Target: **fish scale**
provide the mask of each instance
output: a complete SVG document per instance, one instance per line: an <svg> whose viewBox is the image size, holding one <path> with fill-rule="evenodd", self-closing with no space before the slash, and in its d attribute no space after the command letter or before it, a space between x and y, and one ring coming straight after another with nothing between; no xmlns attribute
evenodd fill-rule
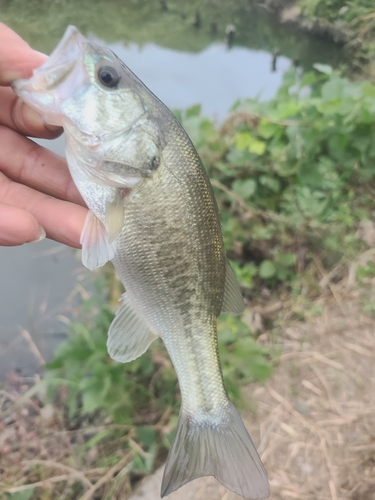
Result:
<svg viewBox="0 0 375 500"><path fill-rule="evenodd" d="M111 260L126 290L109 330L107 345L110 356L118 362L128 362L140 356L158 336L162 338L176 370L181 392L181 408L175 437L167 459L161 489L162 497L197 477L212 475L233 491L247 498L266 498L269 494L267 475L251 439L238 413L225 392L219 358L216 321L221 312L242 313L244 305L236 278L225 255L218 209L212 188L199 156L187 135L173 115L112 52L88 41L73 27L69 27L60 43L45 64L36 70L32 79L14 82L14 90L49 123L63 126L67 137L67 161L74 181L90 209L81 236L83 263L91 270Z"/></svg>

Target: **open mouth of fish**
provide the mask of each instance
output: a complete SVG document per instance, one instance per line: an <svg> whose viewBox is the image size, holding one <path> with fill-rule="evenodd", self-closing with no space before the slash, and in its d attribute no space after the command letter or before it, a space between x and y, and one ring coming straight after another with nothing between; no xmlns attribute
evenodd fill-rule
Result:
<svg viewBox="0 0 375 500"><path fill-rule="evenodd" d="M22 79L14 82L13 87L19 96L25 100L28 104L42 115L46 122L58 126L62 125L61 120L55 117L56 113L59 109L59 104L72 93L74 82L71 78L68 85L64 85L72 71L77 65L77 61L82 58L88 45L88 40L73 26L69 26L60 42L47 60L41 67L34 70L33 76L29 79ZM82 73L82 79L75 79L77 87L83 84L87 77Z"/></svg>

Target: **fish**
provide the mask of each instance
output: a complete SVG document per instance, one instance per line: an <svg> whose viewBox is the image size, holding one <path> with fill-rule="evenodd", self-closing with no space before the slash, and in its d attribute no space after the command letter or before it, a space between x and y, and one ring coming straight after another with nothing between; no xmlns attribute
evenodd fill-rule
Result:
<svg viewBox="0 0 375 500"><path fill-rule="evenodd" d="M111 260L125 288L121 304L109 329L107 345L109 354L116 361L126 363L142 355L156 338L161 337L177 372L181 396L181 405L175 438L168 455L161 487L162 498L195 478L211 475L232 491L248 499L269 498L269 485L265 469L240 416L225 390L218 352L217 317L222 313L240 314L245 308L237 280L225 253L218 208L208 176L190 139L173 114L113 52L88 40L74 26L69 26L60 42L45 63L34 71L31 78L15 81L13 87L18 96L41 115L47 124L64 127L66 139L66 158L71 175L89 210L81 235L83 265L92 270Z"/></svg>

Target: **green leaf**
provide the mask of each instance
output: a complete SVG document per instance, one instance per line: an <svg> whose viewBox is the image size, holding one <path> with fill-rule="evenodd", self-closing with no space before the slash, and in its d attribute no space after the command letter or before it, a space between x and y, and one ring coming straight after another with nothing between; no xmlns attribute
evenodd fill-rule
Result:
<svg viewBox="0 0 375 500"><path fill-rule="evenodd" d="M248 148L249 152L259 155L263 155L265 151L266 147L266 146L265 142L255 139L250 143Z"/></svg>
<svg viewBox="0 0 375 500"><path fill-rule="evenodd" d="M196 117L200 115L201 111L201 104L197 104L192 106L186 110L186 116L187 118L192 117Z"/></svg>
<svg viewBox="0 0 375 500"><path fill-rule="evenodd" d="M252 138L251 134L247 132L241 132L243 133L239 133L235 136L235 140L236 148L240 151L242 151L248 148L249 142L251 142L251 138Z"/></svg>
<svg viewBox="0 0 375 500"><path fill-rule="evenodd" d="M323 73L327 75L331 75L333 72L333 68L329 65L318 63L314 63L316 64L313 64L314 69L315 69L321 73Z"/></svg>
<svg viewBox="0 0 375 500"><path fill-rule="evenodd" d="M35 488L31 486L31 488L21 492L9 493L7 494L7 498L10 500L29 500L31 497L33 493L34 489Z"/></svg>
<svg viewBox="0 0 375 500"><path fill-rule="evenodd" d="M284 253L280 252L275 255L275 260L277 263L282 265L286 267L289 267L294 265L296 259L295 254L291 253Z"/></svg>
<svg viewBox="0 0 375 500"><path fill-rule="evenodd" d="M240 151L248 150L250 152L259 155L263 155L266 148L266 144L262 141L259 140L252 135L248 132L241 132L243 133L238 133L235 137L236 148Z"/></svg>
<svg viewBox="0 0 375 500"><path fill-rule="evenodd" d="M260 184L270 189L275 192L278 192L280 189L280 182L277 178L269 177L271 176L262 175L264 176L260 176L259 180Z"/></svg>
<svg viewBox="0 0 375 500"><path fill-rule="evenodd" d="M293 116L297 114L300 108L300 104L296 101L292 100L285 102L280 102L277 107L278 113L278 119L282 119Z"/></svg>
<svg viewBox="0 0 375 500"><path fill-rule="evenodd" d="M278 133L284 129L280 126L280 125L269 122L268 120L262 119L259 124L258 127L258 134L265 139L269 139L274 136Z"/></svg>
<svg viewBox="0 0 375 500"><path fill-rule="evenodd" d="M232 187L233 191L243 198L245 200L247 200L251 198L254 194L256 190L257 184L255 180L251 179L247 179L243 180L239 179L235 181L234 181L232 185Z"/></svg>
<svg viewBox="0 0 375 500"><path fill-rule="evenodd" d="M90 413L97 409L101 406L102 401L99 397L99 395L98 391L94 390L86 390L83 393L82 402L83 400L83 409L84 413Z"/></svg>
<svg viewBox="0 0 375 500"><path fill-rule="evenodd" d="M267 260L264 260L261 264L259 268L259 275L261 278L268 279L273 277L276 273L276 269L274 265L271 261Z"/></svg>
<svg viewBox="0 0 375 500"><path fill-rule="evenodd" d="M156 441L156 434L155 430L149 427L143 426L137 428L137 441L140 443L147 449Z"/></svg>
<svg viewBox="0 0 375 500"><path fill-rule="evenodd" d="M321 92L323 101L329 101L338 100L342 96L343 86L343 80L339 77L335 76L335 77L329 80L323 85L322 90Z"/></svg>

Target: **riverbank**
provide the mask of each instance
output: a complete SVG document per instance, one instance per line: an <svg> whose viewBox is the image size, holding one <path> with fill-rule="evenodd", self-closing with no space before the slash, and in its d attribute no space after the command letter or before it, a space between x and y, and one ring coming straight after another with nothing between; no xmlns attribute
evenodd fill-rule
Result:
<svg viewBox="0 0 375 500"><path fill-rule="evenodd" d="M242 286L247 308L241 319L223 315L219 320L219 343L226 387L243 414L269 472L273 499L351 498L357 500L368 500L373 488L374 362L375 210L374 149L373 144L375 87L368 82L350 82L318 58L315 72L287 71L276 98L266 101L247 99L221 124L200 115L199 105L178 114L197 147L212 180L221 213L226 247ZM31 380L12 373L0 392L0 500L110 500L129 498L139 481L164 464L179 410L176 376L164 348L156 341L146 353L132 363L121 365L111 362L106 351L106 335L122 290L111 271L98 272L98 292L86 300L72 323L68 340L59 348L41 383L28 391ZM193 498L210 498L202 489ZM297 45L292 34L287 34L290 45ZM216 498L233 498L227 491ZM88 295L81 285L82 298Z"/></svg>
<svg viewBox="0 0 375 500"><path fill-rule="evenodd" d="M362 0L348 4L343 0L330 1L324 0L318 0L314 2L309 2L305 0L266 0L264 4L265 8L276 13L281 24L291 25L301 30L344 47L347 54L347 63L348 75L353 78L360 76L375 80L375 5L369 0Z"/></svg>
<svg viewBox="0 0 375 500"><path fill-rule="evenodd" d="M374 303L374 277L359 286L353 285L351 271L339 281L327 276L321 282L322 297L316 301L315 307L323 313L302 322L285 320L285 311L279 310L279 332L263 327L258 338L258 344L279 353L274 359L275 375L263 385L250 384L244 390L247 399L251 399L255 411L243 413L246 424L258 448L269 475L273 500L287 500L296 499L313 500L317 498L369 500L373 495L375 402L375 318L370 305ZM98 417L74 422L69 420L61 404L44 404L40 392L26 393L27 387L22 379L13 377L0 392L1 437L0 442L0 498L16 500L22 499L109 500L128 498L135 500L159 500L161 472L145 479L144 485L131 497L141 478L149 474L145 466L153 453L144 444L135 442L142 429L129 425L116 425ZM171 494L170 500L193 498L197 500L241 500L212 478L202 478ZM165 413L153 427L158 436L167 436L170 430L169 414ZM257 312L264 320L269 314L269 306Z"/></svg>

